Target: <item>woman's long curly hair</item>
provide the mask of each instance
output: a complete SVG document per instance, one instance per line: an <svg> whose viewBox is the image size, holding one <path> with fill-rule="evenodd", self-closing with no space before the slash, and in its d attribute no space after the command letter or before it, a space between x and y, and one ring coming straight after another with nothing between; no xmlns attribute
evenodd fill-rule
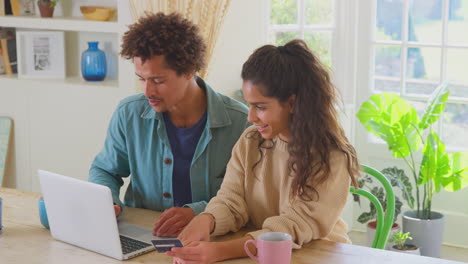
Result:
<svg viewBox="0 0 468 264"><path fill-rule="evenodd" d="M283 105L291 96L295 95L295 99L292 113L290 117L289 126L291 137L288 143L288 151L290 155L288 162L291 173L293 177L291 197L299 196L302 200L319 200L318 193L314 187L324 182L330 174L330 153L335 150L342 152L346 158L348 171L350 175L352 184L357 187L357 182L355 176L359 175L359 165L354 147L349 142L338 120L338 114L336 108L338 101L338 93L330 79L330 75L321 63L317 56L313 54L304 41L300 40L293 40L282 46L276 47L272 45L266 45L256 50L243 65L241 76L244 82L249 81L258 86L263 96L277 98ZM261 139L258 147L261 154L260 161L263 156L262 148L270 148L273 144L265 144L265 140Z"/></svg>

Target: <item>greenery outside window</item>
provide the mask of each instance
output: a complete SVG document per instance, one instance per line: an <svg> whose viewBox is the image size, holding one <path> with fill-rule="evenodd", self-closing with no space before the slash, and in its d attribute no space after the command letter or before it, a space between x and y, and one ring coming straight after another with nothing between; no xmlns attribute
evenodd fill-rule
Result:
<svg viewBox="0 0 468 264"><path fill-rule="evenodd" d="M335 0L269 0L269 42L275 45L282 45L290 40L298 38L305 40L311 49L319 55L322 62L330 68L332 65L332 40L335 27Z"/></svg>

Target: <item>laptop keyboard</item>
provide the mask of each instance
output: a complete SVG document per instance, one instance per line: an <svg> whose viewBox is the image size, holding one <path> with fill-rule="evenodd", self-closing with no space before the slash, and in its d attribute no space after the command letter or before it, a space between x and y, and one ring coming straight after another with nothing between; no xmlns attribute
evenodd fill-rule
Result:
<svg viewBox="0 0 468 264"><path fill-rule="evenodd" d="M149 244L138 240L137 240L124 236L120 235L120 239L122 248L123 254L127 254L144 248L152 245Z"/></svg>

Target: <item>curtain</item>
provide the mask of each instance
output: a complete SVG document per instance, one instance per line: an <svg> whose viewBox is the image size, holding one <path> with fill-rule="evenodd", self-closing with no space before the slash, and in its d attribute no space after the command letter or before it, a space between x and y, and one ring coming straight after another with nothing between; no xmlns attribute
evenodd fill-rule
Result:
<svg viewBox="0 0 468 264"><path fill-rule="evenodd" d="M215 47L218 36L230 3L230 0L129 0L132 17L136 21L147 12L157 13L158 12L163 12L166 14L177 12L183 15L186 19L190 20L199 27L200 32L207 46L206 58L206 66L200 70L199 75L200 77L205 78L208 73L209 64Z"/></svg>

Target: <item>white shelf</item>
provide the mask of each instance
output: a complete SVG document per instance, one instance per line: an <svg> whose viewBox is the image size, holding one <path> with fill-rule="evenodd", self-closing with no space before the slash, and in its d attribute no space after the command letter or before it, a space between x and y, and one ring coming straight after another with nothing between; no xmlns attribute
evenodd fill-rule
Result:
<svg viewBox="0 0 468 264"><path fill-rule="evenodd" d="M119 28L117 21L108 21L104 22L100 21L95 21L87 20L83 18L67 18L61 17L45 18L34 16L13 16L10 15L6 16L0 16L0 27L7 27L24 28L35 29L52 30L73 31L97 32L114 33L118 33Z"/></svg>
<svg viewBox="0 0 468 264"><path fill-rule="evenodd" d="M42 85L46 82L48 86L59 86L65 88L76 88L81 87L100 88L98 87L107 88L118 88L118 80L107 80L95 82L91 82L85 81L82 77L76 76L67 77L66 79L18 79L17 75L0 75L0 81L2 85L6 87L15 88L22 84L26 84L29 86L33 86L39 83Z"/></svg>

